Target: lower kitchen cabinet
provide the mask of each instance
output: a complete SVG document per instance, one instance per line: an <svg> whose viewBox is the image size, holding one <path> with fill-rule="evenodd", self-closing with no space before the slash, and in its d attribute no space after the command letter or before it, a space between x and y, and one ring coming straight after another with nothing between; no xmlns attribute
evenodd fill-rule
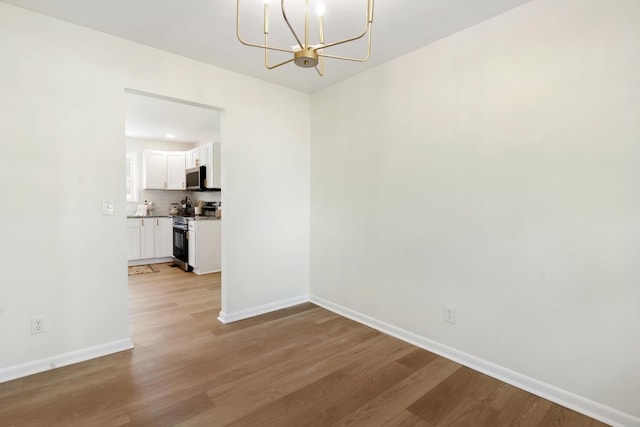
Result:
<svg viewBox="0 0 640 427"><path fill-rule="evenodd" d="M189 265L193 268L193 272L197 274L204 274L221 271L221 221L217 220L191 220L189 224Z"/></svg>
<svg viewBox="0 0 640 427"><path fill-rule="evenodd" d="M155 257L155 222L153 218L145 218L140 220L140 231L141 259L149 259Z"/></svg>
<svg viewBox="0 0 640 427"><path fill-rule="evenodd" d="M173 257L173 230L171 218L155 218L156 222L155 233L155 258L168 257Z"/></svg>
<svg viewBox="0 0 640 427"><path fill-rule="evenodd" d="M128 243L128 260L131 261L167 258L172 256L172 250L173 246L172 237L172 225L171 218L129 218L127 221Z"/></svg>
<svg viewBox="0 0 640 427"><path fill-rule="evenodd" d="M128 260L136 260L141 258L140 226L140 221L137 219L127 219L128 258Z"/></svg>
<svg viewBox="0 0 640 427"><path fill-rule="evenodd" d="M188 263L195 272L197 264L196 255L196 229L195 225L196 221L192 219L188 219L188 231L187 235L188 245L187 252L188 250Z"/></svg>

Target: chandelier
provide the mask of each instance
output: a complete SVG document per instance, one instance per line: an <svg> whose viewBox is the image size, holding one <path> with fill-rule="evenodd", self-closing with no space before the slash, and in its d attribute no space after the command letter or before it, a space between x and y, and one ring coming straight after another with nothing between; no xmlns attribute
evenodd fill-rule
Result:
<svg viewBox="0 0 640 427"><path fill-rule="evenodd" d="M237 0L236 33L238 40L245 45L264 49L265 59L265 67L270 70L292 62L303 68L314 68L320 76L324 76L324 58L329 58L359 62L364 62L369 59L371 51L371 33L373 20L374 0L367 0L366 21L364 31L356 36L328 43L324 42L324 26L323 17L325 9L321 3L317 7L317 11L319 30L319 39L317 44L309 44L309 0L305 0L304 40L302 40L292 27L285 11L284 0L280 0L280 7L283 19L295 39L295 45L290 48L275 47L269 45L269 0L264 0L264 44L253 43L243 40L240 34L240 0ZM325 53L326 49L361 39L366 36L368 37L366 56L361 58L333 55ZM274 65L269 64L269 50L289 53L294 56L290 59Z"/></svg>

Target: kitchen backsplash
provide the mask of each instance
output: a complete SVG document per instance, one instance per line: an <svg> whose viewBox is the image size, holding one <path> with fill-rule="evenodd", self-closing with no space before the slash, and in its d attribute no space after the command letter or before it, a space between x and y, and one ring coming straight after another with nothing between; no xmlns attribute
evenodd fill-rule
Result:
<svg viewBox="0 0 640 427"><path fill-rule="evenodd" d="M153 201L155 206L154 215L167 215L169 208L172 203L178 203L187 195L195 207L197 200L210 201L221 201L221 192L206 192L184 191L152 190L140 190L139 195L141 199L137 202L127 202L127 216L135 215L138 205L143 204L145 200L149 200Z"/></svg>

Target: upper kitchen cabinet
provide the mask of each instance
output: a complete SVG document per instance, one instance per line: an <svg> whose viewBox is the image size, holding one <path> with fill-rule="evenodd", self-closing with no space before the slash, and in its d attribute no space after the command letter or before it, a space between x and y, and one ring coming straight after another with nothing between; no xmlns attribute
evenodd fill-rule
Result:
<svg viewBox="0 0 640 427"><path fill-rule="evenodd" d="M202 166L206 166L207 160L206 158L207 154L205 146L200 146L186 152L186 169Z"/></svg>
<svg viewBox="0 0 640 427"><path fill-rule="evenodd" d="M145 150L143 153L143 189L166 189L167 163L167 157L165 152L150 150Z"/></svg>
<svg viewBox="0 0 640 427"><path fill-rule="evenodd" d="M185 152L167 152L167 189L172 190L182 190L186 188L185 173Z"/></svg>
<svg viewBox="0 0 640 427"><path fill-rule="evenodd" d="M180 151L168 152L153 150L145 150L143 153L143 189L180 190L185 189L185 153Z"/></svg>
<svg viewBox="0 0 640 427"><path fill-rule="evenodd" d="M221 189L220 150L220 143L207 143L186 152L186 168L188 169L202 166L206 166L206 182L205 187L208 189L213 189L217 190Z"/></svg>

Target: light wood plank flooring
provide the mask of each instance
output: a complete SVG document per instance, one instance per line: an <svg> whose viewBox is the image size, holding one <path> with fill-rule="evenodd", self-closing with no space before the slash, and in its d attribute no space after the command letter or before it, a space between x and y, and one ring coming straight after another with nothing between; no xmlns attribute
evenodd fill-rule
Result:
<svg viewBox="0 0 640 427"><path fill-rule="evenodd" d="M603 424L450 361L344 318L311 304L306 304L224 326L216 320L220 307L220 274L198 276L161 264L159 273L130 276L130 321L136 349L0 384L0 426L293 426L599 426Z"/></svg>

